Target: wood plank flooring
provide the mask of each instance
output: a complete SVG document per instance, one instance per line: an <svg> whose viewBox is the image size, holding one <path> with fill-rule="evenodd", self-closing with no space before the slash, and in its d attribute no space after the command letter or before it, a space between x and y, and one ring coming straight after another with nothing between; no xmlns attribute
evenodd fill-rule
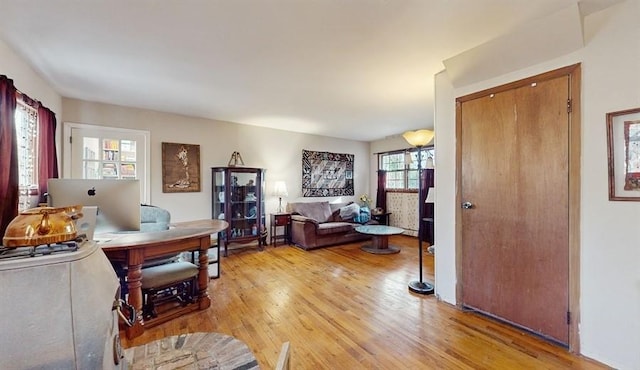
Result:
<svg viewBox="0 0 640 370"><path fill-rule="evenodd" d="M517 329L473 313L464 312L431 296L416 295L408 291L407 284L418 277L418 246L415 237L392 236L389 243L401 247L401 253L390 255L373 255L359 250L361 243L349 244L308 251L289 246L267 247L263 252L253 249L235 250L221 260L221 277L210 281L209 288L212 304L209 309L189 314L148 330L140 337L130 341L123 337L124 348L142 344L167 336L190 332L211 331L232 335L244 341L254 352L262 369L272 369L276 364L281 343L291 341L291 369L594 369L602 369L606 367ZM425 252L425 280L433 282L433 257Z"/></svg>

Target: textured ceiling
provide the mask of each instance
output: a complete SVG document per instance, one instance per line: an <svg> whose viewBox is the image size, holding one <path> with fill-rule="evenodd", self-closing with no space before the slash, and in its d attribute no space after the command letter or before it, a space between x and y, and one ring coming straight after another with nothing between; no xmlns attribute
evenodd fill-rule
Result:
<svg viewBox="0 0 640 370"><path fill-rule="evenodd" d="M549 15L574 4L575 0L165 0L0 0L0 37L23 58L64 97L74 98L307 133L367 141L395 135L409 129L433 127L433 75L444 69L442 61L509 32L520 25ZM603 8L619 0L586 0L579 3L583 15Z"/></svg>

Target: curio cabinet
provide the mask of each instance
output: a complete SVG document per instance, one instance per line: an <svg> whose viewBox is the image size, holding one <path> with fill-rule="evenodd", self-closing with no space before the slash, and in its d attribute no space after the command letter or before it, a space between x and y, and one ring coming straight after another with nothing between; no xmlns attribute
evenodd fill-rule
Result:
<svg viewBox="0 0 640 370"><path fill-rule="evenodd" d="M264 192L264 169L243 167L212 167L212 218L228 221L229 227L222 234L222 243L224 247L224 253L226 257L228 244L233 243L246 244L257 242L258 248L262 249L265 242L264 233L266 228L265 217Z"/></svg>

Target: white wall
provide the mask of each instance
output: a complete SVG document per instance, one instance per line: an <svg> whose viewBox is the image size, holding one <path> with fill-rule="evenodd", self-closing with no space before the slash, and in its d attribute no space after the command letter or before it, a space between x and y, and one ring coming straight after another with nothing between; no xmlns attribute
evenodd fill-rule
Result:
<svg viewBox="0 0 640 370"><path fill-rule="evenodd" d="M640 107L640 21L640 0L628 0L623 3L586 17L584 21L585 47L577 52L518 71L468 86L453 88L445 72L436 76L436 145L438 156L438 168L455 165L455 98L477 91L575 63L582 62L582 89L581 218L580 247L581 253L580 334L582 354L614 367L624 369L640 369L640 242L637 235L640 225L640 202L608 202L608 185L605 116L607 112ZM455 208L455 177L452 173L439 171L437 179L436 230L436 292L446 301L455 304Z"/></svg>
<svg viewBox="0 0 640 370"><path fill-rule="evenodd" d="M266 212L276 212L279 198L271 195L275 181L282 180L286 182L289 195L283 202L321 200L333 202L355 200L362 194L369 192L370 156L368 143L243 125L220 121L183 116L141 109L110 105L65 98L63 102L63 121L151 131L151 160L150 165L151 203L169 210L172 215L172 221L184 221L211 217L211 167L227 165L233 151L239 151L246 167L266 168ZM303 149L355 154L354 175L355 197L301 198L301 162ZM187 143L200 145L200 154L202 191L197 193L162 193L161 142Z"/></svg>
<svg viewBox="0 0 640 370"><path fill-rule="evenodd" d="M455 112L455 95L451 84L445 72L441 72L435 76L435 105L434 109L435 125L434 147L436 151L437 160L435 182L436 201L434 205L434 244L436 248L434 265L435 271L435 292L439 299L454 304L456 303L456 297L455 240L454 242L457 204L455 200L456 195L455 180L456 163Z"/></svg>
<svg viewBox="0 0 640 370"><path fill-rule="evenodd" d="M60 124L60 114L62 109L61 96L45 81L39 76L37 72L30 68L28 64L10 48L4 41L0 40L0 74L3 74L13 80L16 88L33 99L38 100L46 107L53 111L56 115L59 126Z"/></svg>

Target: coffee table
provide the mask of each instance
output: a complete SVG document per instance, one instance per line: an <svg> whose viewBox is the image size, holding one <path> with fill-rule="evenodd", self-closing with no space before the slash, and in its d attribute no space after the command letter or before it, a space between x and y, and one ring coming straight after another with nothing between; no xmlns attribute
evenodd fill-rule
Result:
<svg viewBox="0 0 640 370"><path fill-rule="evenodd" d="M366 252L374 254L390 254L399 253L400 249L395 246L390 246L388 243L388 237L391 235L403 234L404 229L396 227L381 225L363 225L355 228L356 231L363 234L372 235L372 245L364 245L360 248Z"/></svg>

